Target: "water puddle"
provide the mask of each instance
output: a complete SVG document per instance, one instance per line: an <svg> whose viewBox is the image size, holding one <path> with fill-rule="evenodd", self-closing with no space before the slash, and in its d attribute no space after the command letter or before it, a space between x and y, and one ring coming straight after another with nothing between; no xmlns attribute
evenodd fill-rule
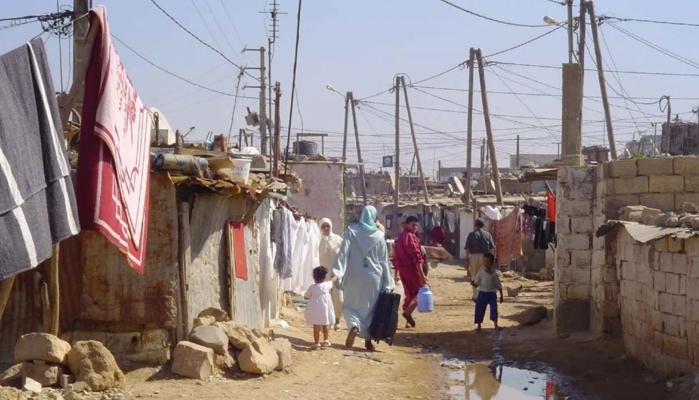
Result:
<svg viewBox="0 0 699 400"><path fill-rule="evenodd" d="M568 398L559 393L554 382L545 374L529 370L500 365L476 363L465 363L454 360L445 360L441 365L448 368L447 377L449 389L447 395L453 400L564 400Z"/></svg>

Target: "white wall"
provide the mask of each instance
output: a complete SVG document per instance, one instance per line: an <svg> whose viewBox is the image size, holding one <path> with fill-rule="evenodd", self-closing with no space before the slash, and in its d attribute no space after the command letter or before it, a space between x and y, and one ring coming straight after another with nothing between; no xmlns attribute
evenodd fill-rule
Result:
<svg viewBox="0 0 699 400"><path fill-rule="evenodd" d="M319 220L326 217L332 220L334 232L343 236L343 228L345 208L343 196L343 164L335 163L297 163L292 165L292 169L302 180L301 190L287 201L291 206L298 207L301 212L314 216Z"/></svg>

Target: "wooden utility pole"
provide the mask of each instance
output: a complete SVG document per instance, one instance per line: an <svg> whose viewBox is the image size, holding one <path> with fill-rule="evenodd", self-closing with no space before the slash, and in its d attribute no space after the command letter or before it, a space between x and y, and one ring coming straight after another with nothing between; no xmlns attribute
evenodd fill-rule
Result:
<svg viewBox="0 0 699 400"><path fill-rule="evenodd" d="M520 135L517 135L516 157L516 168L519 169L521 168L520 163Z"/></svg>
<svg viewBox="0 0 699 400"><path fill-rule="evenodd" d="M366 191L365 170L363 161L361 153L359 134L356 113L355 102L352 92L348 92L348 98L351 104L353 122L355 134L357 155L358 159L358 166L362 190L363 201L365 205L369 203L368 202Z"/></svg>
<svg viewBox="0 0 699 400"><path fill-rule="evenodd" d="M473 195L471 190L472 174L472 144L473 114L474 72L475 52L474 48L470 48L469 55L469 61L468 66L469 70L468 105L467 128L467 169L466 178L468 194L469 196Z"/></svg>
<svg viewBox="0 0 699 400"><path fill-rule="evenodd" d="M609 102L607 97L606 82L604 75L603 61L598 38L598 29L593 2L589 1L587 4L587 10L590 16L591 28L593 40L595 48L595 52L600 88L605 116L610 151L612 159L616 160L617 156Z"/></svg>
<svg viewBox="0 0 699 400"><path fill-rule="evenodd" d="M501 206L504 205L501 185L494 142L493 137L488 105L484 66L481 49L477 49L477 54L480 82L480 86L482 101L483 113L485 122L486 132L488 140L488 147L490 154L495 186L497 204Z"/></svg>
<svg viewBox="0 0 699 400"><path fill-rule="evenodd" d="M394 170L395 178L393 196L392 231L395 238L400 232L400 225L398 219L398 211L400 187L400 90L399 92L400 84L400 79L397 75L395 79L394 92L395 90L395 151Z"/></svg>
<svg viewBox="0 0 699 400"><path fill-rule="evenodd" d="M276 82L274 86L275 98L275 108L274 131L274 147L273 170L273 175L278 178L279 174L279 164L281 148L280 143L280 132L281 126L280 122L281 116L281 106L280 102L281 94L280 83Z"/></svg>
<svg viewBox="0 0 699 400"><path fill-rule="evenodd" d="M485 139L483 139L482 142L480 149L480 180L482 181L483 185L483 189L486 194L487 194L487 186L485 180Z"/></svg>
<svg viewBox="0 0 699 400"><path fill-rule="evenodd" d="M260 108L260 124L261 146L261 154L266 156L268 155L267 150L268 141L269 137L267 127L267 113L266 90L267 90L266 81L265 54L265 48L260 46L260 94L259 98Z"/></svg>
<svg viewBox="0 0 699 400"><path fill-rule="evenodd" d="M350 92L347 92L345 96L345 115L344 119L343 142L343 151L342 156L343 162L347 162L347 146L348 130L349 110L349 106Z"/></svg>
<svg viewBox="0 0 699 400"><path fill-rule="evenodd" d="M578 57L581 77L580 82L581 87L580 90L580 98L579 131L582 136L583 105L584 91L584 73L585 57L586 35L586 4L585 0L580 0L579 27L579 34Z"/></svg>
<svg viewBox="0 0 699 400"><path fill-rule="evenodd" d="M91 54L85 52L89 26L89 18L85 17L73 21L73 81L78 82L80 88L75 99L74 108L81 116L84 94L84 72L82 72L80 66L85 56L89 59ZM74 18L80 17L89 12L92 7L92 0L73 0ZM70 107L67 112L70 113Z"/></svg>
<svg viewBox="0 0 699 400"><path fill-rule="evenodd" d="M407 89L404 76L400 76L400 80L402 85L406 106L410 128L411 132L412 140L414 147L414 152L417 163L417 167L422 181L423 190L424 194L425 202L428 203L430 202L423 170L420 156L415 133L409 101Z"/></svg>

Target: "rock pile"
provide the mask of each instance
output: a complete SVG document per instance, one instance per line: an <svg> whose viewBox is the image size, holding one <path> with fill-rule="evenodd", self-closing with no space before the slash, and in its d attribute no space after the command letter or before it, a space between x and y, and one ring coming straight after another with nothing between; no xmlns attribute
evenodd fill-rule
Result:
<svg viewBox="0 0 699 400"><path fill-rule="evenodd" d="M252 329L246 325L231 320L225 311L210 308L201 312L193 322L194 327L189 336L189 341L182 341L177 344L173 357L173 373L186 377L197 379L206 379L216 370L225 371L237 368L244 372L262 375L270 374L274 371L281 371L291 366L291 344L287 339L270 340L268 336L258 329Z"/></svg>
<svg viewBox="0 0 699 400"><path fill-rule="evenodd" d="M102 343L95 341L78 341L73 346L53 335L42 333L30 333L21 337L15 345L14 358L17 363L0 374L0 386L21 386L27 393L41 393L43 388L55 387L59 386L74 393L75 388L84 391L100 392L121 387L124 381L124 376L111 353Z"/></svg>
<svg viewBox="0 0 699 400"><path fill-rule="evenodd" d="M678 228L683 227L683 228L699 230L699 206L693 203L687 202L683 202L681 206L681 213L677 214L673 212L663 212L658 209L638 205L634 206L627 206L619 208L619 219L623 221L628 221L663 227Z"/></svg>

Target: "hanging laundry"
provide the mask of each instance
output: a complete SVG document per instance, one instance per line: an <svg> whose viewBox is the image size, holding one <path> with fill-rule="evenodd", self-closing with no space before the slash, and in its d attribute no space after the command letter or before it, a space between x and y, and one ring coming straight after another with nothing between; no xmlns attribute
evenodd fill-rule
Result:
<svg viewBox="0 0 699 400"><path fill-rule="evenodd" d="M456 228L457 218L456 214L452 211L451 210L447 210L443 213L445 213L446 225L446 229L448 233L454 233Z"/></svg>
<svg viewBox="0 0 699 400"><path fill-rule="evenodd" d="M277 245L277 250L274 261L274 268L278 273L282 279L289 279L292 275L292 259L294 242L294 238L292 238L292 225L293 215L287 208L281 208L278 213L278 218L275 218L275 241Z"/></svg>
<svg viewBox="0 0 699 400"><path fill-rule="evenodd" d="M519 213L519 207L515 207L507 216L499 220L492 219L486 215L488 230L491 234L495 243L496 249L497 264L506 266L510 264L511 259L521 256L521 231L520 234L520 247L517 255L513 254L513 250L516 250L514 245L516 240L516 230L517 220Z"/></svg>
<svg viewBox="0 0 699 400"><path fill-rule="evenodd" d="M259 228L256 233L258 242L260 247L259 256L259 294L263 320L263 326L268 327L271 320L276 319L278 314L277 303L277 274L273 267L273 262L275 258L274 246L271 240L272 226L272 217L275 212L274 202L270 198L266 198L261 204L255 214L255 220L257 221Z"/></svg>
<svg viewBox="0 0 699 400"><path fill-rule="evenodd" d="M126 255L128 262L138 273L143 273L147 241L149 198L151 117L134 88L112 43L107 19L106 8L98 6L89 12L91 21L99 26L97 36L90 54L85 55L90 58L85 79L85 88L80 137L80 146L77 179L80 222L83 229L100 231Z"/></svg>
<svg viewBox="0 0 699 400"><path fill-rule="evenodd" d="M546 197L547 199L547 217L549 221L554 222L556 221L556 198L554 194L549 190L547 189Z"/></svg>
<svg viewBox="0 0 699 400"><path fill-rule="evenodd" d="M0 252L0 280L32 268L51 256L52 245L78 233L79 229L78 214L61 127L61 123L54 90L43 44L40 39L36 39L0 57L0 150Z"/></svg>
<svg viewBox="0 0 699 400"><path fill-rule="evenodd" d="M483 206L483 211L487 217L491 219L492 220L501 220L503 217L499 209L498 208L488 205L484 207Z"/></svg>

